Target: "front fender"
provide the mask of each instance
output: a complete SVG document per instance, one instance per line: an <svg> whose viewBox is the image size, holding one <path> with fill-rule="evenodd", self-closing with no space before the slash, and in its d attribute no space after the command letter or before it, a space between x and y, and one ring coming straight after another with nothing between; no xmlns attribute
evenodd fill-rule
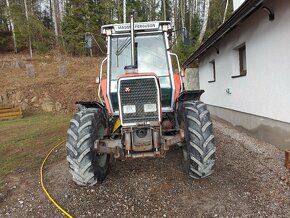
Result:
<svg viewBox="0 0 290 218"><path fill-rule="evenodd" d="M188 90L181 92L177 99L177 102L181 102L190 100L194 100L196 101L200 100L200 96L204 93L204 90Z"/></svg>

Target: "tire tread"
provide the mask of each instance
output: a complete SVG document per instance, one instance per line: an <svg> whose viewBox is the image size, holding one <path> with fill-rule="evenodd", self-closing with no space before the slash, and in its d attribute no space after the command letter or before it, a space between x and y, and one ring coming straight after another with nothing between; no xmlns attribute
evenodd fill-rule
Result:
<svg viewBox="0 0 290 218"><path fill-rule="evenodd" d="M183 103L183 107L185 128L186 141L185 148L189 150L185 153L190 158L186 158L187 164L187 168L185 165L185 169L189 175L193 178L197 179L204 178L212 174L214 169L216 148L215 146L214 139L212 123L210 118L210 114L205 104L199 101L194 101L190 100Z"/></svg>
<svg viewBox="0 0 290 218"><path fill-rule="evenodd" d="M69 164L69 171L72 177L73 181L82 186L88 186L93 185L98 182L100 182L105 178L101 172L102 177L98 176L98 171L96 154L94 148L94 141L99 137L100 137L98 132L101 127L105 128L105 119L104 114L101 109L97 109L85 108L75 114L73 118L70 122L70 126L67 132L68 134L68 138L66 146L67 148L67 160Z"/></svg>

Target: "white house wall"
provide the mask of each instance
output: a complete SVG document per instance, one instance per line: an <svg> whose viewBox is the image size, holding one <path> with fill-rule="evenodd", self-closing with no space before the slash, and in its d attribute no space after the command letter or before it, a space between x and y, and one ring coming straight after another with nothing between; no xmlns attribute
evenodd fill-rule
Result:
<svg viewBox="0 0 290 218"><path fill-rule="evenodd" d="M290 123L290 1L272 1L272 5L268 5L275 12L275 21L269 21L267 13L262 9L260 9L243 23L239 25L231 32L223 38L214 46L220 50L218 55L216 49L212 47L199 58L199 64L200 87L206 91L202 96L202 100L208 104L272 119L285 122ZM246 49L247 75L243 77L231 78L232 75L236 75L239 70L238 56L234 57L236 51L233 49L242 44L245 43ZM211 66L210 62L215 59L216 71L216 82L208 83L212 78ZM226 88L230 88L231 94L226 93Z"/></svg>

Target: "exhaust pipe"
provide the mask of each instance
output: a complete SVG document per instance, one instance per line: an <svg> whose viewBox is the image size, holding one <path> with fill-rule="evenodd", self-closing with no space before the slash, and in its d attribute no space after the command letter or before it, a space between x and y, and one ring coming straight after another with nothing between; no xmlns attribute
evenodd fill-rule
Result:
<svg viewBox="0 0 290 218"><path fill-rule="evenodd" d="M132 13L130 20L130 31L131 49L131 65L127 66L124 67L125 73L133 73L137 72L138 65L137 54L137 43L135 43L134 26L134 16Z"/></svg>
<svg viewBox="0 0 290 218"><path fill-rule="evenodd" d="M130 20L131 38L131 65L134 66L136 65L135 56L135 43L134 28L134 16L132 13Z"/></svg>

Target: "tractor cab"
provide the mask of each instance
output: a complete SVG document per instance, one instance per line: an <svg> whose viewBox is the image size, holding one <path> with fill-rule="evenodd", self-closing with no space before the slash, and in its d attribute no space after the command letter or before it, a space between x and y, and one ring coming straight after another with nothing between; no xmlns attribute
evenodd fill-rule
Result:
<svg viewBox="0 0 290 218"><path fill-rule="evenodd" d="M176 91L180 92L181 84L179 75L174 76L172 61L172 55L175 59L178 57L169 51L169 39L172 29L170 21L156 21L154 22L149 22L133 23L133 37L130 23L108 25L102 26L101 33L107 36L108 53L106 58L107 62L107 70L106 89L107 107L109 107L113 115L119 115L118 84L118 80L133 74L136 76L152 75L158 77L158 86L160 86L162 112L172 112L174 109L174 103ZM140 92L146 92L144 84L141 81L138 88Z"/></svg>

